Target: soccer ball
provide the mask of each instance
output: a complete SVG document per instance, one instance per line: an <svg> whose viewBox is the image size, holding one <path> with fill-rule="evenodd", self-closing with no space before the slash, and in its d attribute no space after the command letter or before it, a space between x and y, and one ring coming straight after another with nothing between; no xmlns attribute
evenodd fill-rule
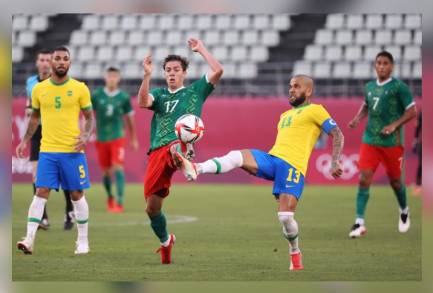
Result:
<svg viewBox="0 0 433 293"><path fill-rule="evenodd" d="M187 143L194 143L198 141L202 138L204 131L204 126L203 122L199 117L192 114L185 114L177 119L175 126L175 132L177 136L182 142Z"/></svg>

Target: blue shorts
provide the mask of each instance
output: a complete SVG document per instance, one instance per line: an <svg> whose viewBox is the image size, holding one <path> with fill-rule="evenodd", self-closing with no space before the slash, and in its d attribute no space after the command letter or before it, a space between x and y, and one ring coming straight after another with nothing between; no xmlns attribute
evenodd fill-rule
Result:
<svg viewBox="0 0 433 293"><path fill-rule="evenodd" d="M82 190L90 187L90 182L88 168L86 158L84 153L58 153L40 152L36 176L36 187L41 187L58 190L60 185L63 190Z"/></svg>
<svg viewBox="0 0 433 293"><path fill-rule="evenodd" d="M295 196L299 201L304 187L304 175L294 167L285 161L279 158L259 150L253 149L251 152L255 159L258 166L258 170L256 176L262 178L269 180L274 181L273 190L274 196L278 198L281 193L289 194Z"/></svg>

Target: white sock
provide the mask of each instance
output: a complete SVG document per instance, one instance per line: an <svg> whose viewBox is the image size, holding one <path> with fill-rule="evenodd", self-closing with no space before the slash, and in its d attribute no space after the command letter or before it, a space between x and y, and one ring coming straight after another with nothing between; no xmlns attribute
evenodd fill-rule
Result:
<svg viewBox="0 0 433 293"><path fill-rule="evenodd" d="M87 202L84 195L83 195L81 199L77 201L72 201L72 203L74 207L74 211L77 225L78 235L78 242L88 242L88 226L89 210Z"/></svg>
<svg viewBox="0 0 433 293"><path fill-rule="evenodd" d="M40 197L39 197L35 195L31 203L28 211L28 215L27 230L26 239L32 242L34 241L39 224L42 218L45 205L47 201L47 199Z"/></svg>
<svg viewBox="0 0 433 293"><path fill-rule="evenodd" d="M231 151L226 155L221 157L217 157L206 161L202 163L197 163L197 169L200 174L207 173L212 173L216 174L228 172L243 165L243 160L242 153L237 150L235 151Z"/></svg>
<svg viewBox="0 0 433 293"><path fill-rule="evenodd" d="M359 224L360 226L364 226L365 222L363 218L356 218L355 224Z"/></svg>
<svg viewBox="0 0 433 293"><path fill-rule="evenodd" d="M279 220L282 224L284 237L289 241L290 245L290 252L293 253L299 252L298 239L298 225L295 219L294 218L294 212L278 212L278 216Z"/></svg>

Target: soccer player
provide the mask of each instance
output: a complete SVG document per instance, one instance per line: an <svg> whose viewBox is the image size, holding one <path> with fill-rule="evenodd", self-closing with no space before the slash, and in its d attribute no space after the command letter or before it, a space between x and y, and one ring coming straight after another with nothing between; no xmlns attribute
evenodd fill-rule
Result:
<svg viewBox="0 0 433 293"><path fill-rule="evenodd" d="M48 50L42 50L37 53L36 66L38 71L38 75L33 75L28 78L26 82L26 93L28 97L26 107L26 116L30 117L32 112L31 101L31 94L34 86L38 83L49 78L51 73L50 61L51 57L51 52ZM34 135L31 137L30 160L32 163L32 170L33 194L36 194L35 180L37 167L39 156L40 143L42 134L41 128L41 124L39 124ZM66 203L65 213L64 230L70 230L73 226L73 208L69 192L70 191L64 190L65 201ZM47 211L47 207L45 206L42 220L39 225L39 228L46 230L50 227L49 226Z"/></svg>
<svg viewBox="0 0 433 293"><path fill-rule="evenodd" d="M188 113L200 116L203 104L214 89L223 72L222 66L209 52L201 40L192 38L187 41L191 50L200 54L211 68L211 72L205 75L185 88L184 83L187 74L188 62L184 57L176 55L168 55L163 62L163 69L168 88L156 88L149 91L149 86L152 70L152 63L150 54L143 60L144 77L138 93L140 107L154 111L151 127L151 143L147 168L144 180L144 194L147 205L146 211L150 219L152 229L159 240L161 244L159 251L161 255L161 263L166 264L171 264L171 250L175 240L174 234L168 234L165 215L161 211L164 199L169 195L172 174L177 170L178 161L176 159L177 150L181 148L174 131L175 121L181 116ZM186 151L183 146L181 150Z"/></svg>
<svg viewBox="0 0 433 293"><path fill-rule="evenodd" d="M302 270L304 267L302 263L302 256L299 246L298 224L294 217L297 205L302 193L309 159L313 148L322 130L333 138L332 162L330 172L334 178L339 178L342 174L342 169L339 162L344 144L344 137L340 129L322 105L311 103L313 93L314 83L312 79L305 75L296 75L290 80L289 91L289 102L292 108L282 113L278 125L278 132L274 146L268 153L256 149L234 150L224 156L211 159L201 163L193 164L185 158L180 156L187 180L196 180L198 175L207 173L218 174L228 172L236 168L240 168L255 176L273 181L273 193L278 203L278 217L283 229L283 235L289 241L290 270Z"/></svg>
<svg viewBox="0 0 433 293"><path fill-rule="evenodd" d="M94 120L89 89L85 84L68 77L68 72L71 62L69 50L64 46L54 49L51 58L51 77L37 84L32 90L32 106L33 110L25 135L16 150L17 156L21 158L28 142L35 132L41 119L43 127L40 153L36 181L36 192L28 211L27 234L22 241L17 242L17 248L27 254L32 254L37 230L51 189L59 190L59 184L66 190L70 191L77 225L78 237L76 244L75 254L85 254L89 252L88 235L88 225L89 209L83 190L90 187L86 158L83 150L89 139L94 126ZM85 118L84 131L80 132L78 125L80 110Z"/></svg>
<svg viewBox="0 0 433 293"><path fill-rule="evenodd" d="M365 86L364 101L355 117L347 124L351 128L355 128L364 117L368 116L368 121L363 136L360 151L359 164L360 176L356 202L356 219L348 237L355 238L360 237L367 232L364 219L366 206L369 198L369 189L375 172L380 162L384 165L392 188L396 196L400 208L398 230L402 233L407 232L410 226L409 209L407 205L406 187L401 179L404 152L403 125L416 117L416 107L409 89L407 85L401 81L392 77L394 62L393 56L388 51L380 51L375 59L376 80L368 82Z"/></svg>
<svg viewBox="0 0 433 293"><path fill-rule="evenodd" d="M114 67L108 67L105 73L105 87L101 87L95 90L92 94L92 105L96 115L97 137L96 146L98 154L99 163L103 173L103 182L107 195L107 207L109 212L118 213L123 211L125 176L123 168L125 152L124 141L124 127L123 118L125 117L131 137L131 145L134 150L138 150L138 143L133 116L135 115L130 102L130 96L125 92L119 89L120 75L120 70ZM114 171L116 181L117 193L117 199L115 203L111 187L111 176Z"/></svg>

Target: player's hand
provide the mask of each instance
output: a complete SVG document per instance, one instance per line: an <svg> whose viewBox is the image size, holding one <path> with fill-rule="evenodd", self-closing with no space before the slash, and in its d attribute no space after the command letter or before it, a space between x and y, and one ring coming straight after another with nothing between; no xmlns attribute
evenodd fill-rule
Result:
<svg viewBox="0 0 433 293"><path fill-rule="evenodd" d="M352 129L356 128L358 125L360 121L357 119L356 118L352 119L348 124L348 127Z"/></svg>
<svg viewBox="0 0 433 293"><path fill-rule="evenodd" d="M76 152L80 152L84 149L86 145L89 141L90 139L90 135L85 134L81 134L78 138L77 136L77 143L75 145L74 149Z"/></svg>
<svg viewBox="0 0 433 293"><path fill-rule="evenodd" d="M139 144L137 138L133 138L131 141L131 146L134 151L137 151L139 147Z"/></svg>
<svg viewBox="0 0 433 293"><path fill-rule="evenodd" d="M32 108L26 108L25 111L25 116L26 118L30 118L32 114L33 111Z"/></svg>
<svg viewBox="0 0 433 293"><path fill-rule="evenodd" d="M191 143L186 143L186 148L185 157L189 160L191 160L195 158L195 152L193 146L193 144Z"/></svg>
<svg viewBox="0 0 433 293"><path fill-rule="evenodd" d="M144 69L144 74L146 75L150 75L152 73L152 69L153 69L151 56L149 53L144 59L142 64Z"/></svg>
<svg viewBox="0 0 433 293"><path fill-rule="evenodd" d="M192 51L196 52L200 52L204 49L204 45L202 41L198 39L193 38L189 38L191 39L188 39L188 45Z"/></svg>
<svg viewBox="0 0 433 293"><path fill-rule="evenodd" d="M333 162L331 168L331 175L332 175L334 179L340 178L343 173L343 171L340 163L338 162Z"/></svg>
<svg viewBox="0 0 433 293"><path fill-rule="evenodd" d="M396 127L392 124L385 126L381 131L382 134L385 135L389 135L393 133L395 131Z"/></svg>
<svg viewBox="0 0 433 293"><path fill-rule="evenodd" d="M17 146L16 150L16 154L18 158L22 158L25 156L23 155L25 148L26 150L27 145L28 144L23 141L22 140L18 146Z"/></svg>

